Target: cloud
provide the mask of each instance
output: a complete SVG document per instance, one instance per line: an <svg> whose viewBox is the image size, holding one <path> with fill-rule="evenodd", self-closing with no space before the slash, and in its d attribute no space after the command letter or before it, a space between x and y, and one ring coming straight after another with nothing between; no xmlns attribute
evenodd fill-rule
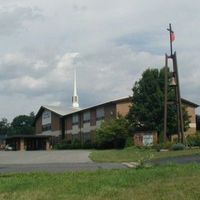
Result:
<svg viewBox="0 0 200 200"><path fill-rule="evenodd" d="M36 19L42 16L40 12L37 8L26 7L14 6L1 6L0 9L0 27L1 27L0 31L0 35L2 36L6 36L14 34L17 32L22 30L23 29L27 28L27 26L30 22L31 21Z"/></svg>
<svg viewBox="0 0 200 200"><path fill-rule="evenodd" d="M78 53L67 53L63 55L58 55L50 61L40 60L36 60L31 57L26 56L22 54L16 53L17 54L8 54L4 55L1 59L0 68L2 76L0 76L1 84L0 91L5 94L23 94L27 96L37 96L43 94L48 94L52 92L52 95L58 92L63 88L63 84L67 84L68 82L72 80L73 63L74 59L78 56Z"/></svg>
<svg viewBox="0 0 200 200"><path fill-rule="evenodd" d="M12 118L14 114L19 114L37 109L44 104L59 104L71 106L71 100L73 81L73 68L77 67L78 87L80 105L87 106L122 96L131 95L131 89L135 81L139 79L143 71L149 67L156 67L160 68L164 66L164 54L169 52L169 39L166 29L170 21L177 36L173 46L177 51L182 97L200 104L198 92L200 88L199 75L199 36L200 32L199 23L200 16L199 9L200 3L196 2L194 4L185 0L172 1L154 0L149 5L146 0L136 1L125 0L121 1L103 1L60 0L57 4L52 0L20 0L1 1L0 16L0 38L1 42L0 51L0 110L4 110L0 116ZM12 110L6 103L12 104Z"/></svg>

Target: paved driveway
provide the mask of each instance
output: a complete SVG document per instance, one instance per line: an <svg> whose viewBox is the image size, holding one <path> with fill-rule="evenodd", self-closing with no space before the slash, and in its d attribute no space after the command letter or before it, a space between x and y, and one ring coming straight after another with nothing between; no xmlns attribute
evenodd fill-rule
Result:
<svg viewBox="0 0 200 200"><path fill-rule="evenodd" d="M52 172L78 171L85 170L109 169L121 169L128 168L124 165L119 163L98 163L92 162L89 158L90 151L84 150L66 150L60 151L61 150L57 151L0 151L0 173L27 172L45 171Z"/></svg>
<svg viewBox="0 0 200 200"><path fill-rule="evenodd" d="M0 151L0 165L3 164L39 164L58 163L90 163L92 162L89 158L90 151L86 150L60 150L58 151Z"/></svg>

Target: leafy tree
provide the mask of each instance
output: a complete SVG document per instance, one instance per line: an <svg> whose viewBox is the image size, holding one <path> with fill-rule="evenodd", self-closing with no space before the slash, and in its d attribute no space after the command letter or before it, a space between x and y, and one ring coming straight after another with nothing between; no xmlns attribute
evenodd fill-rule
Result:
<svg viewBox="0 0 200 200"><path fill-rule="evenodd" d="M97 128L95 139L97 148L103 148L101 149L112 148L123 148L125 144L126 139L128 136L128 125L127 120L123 117L120 116L116 119L114 118L102 123L100 128L98 130Z"/></svg>
<svg viewBox="0 0 200 200"><path fill-rule="evenodd" d="M9 124L7 119L6 118L2 118L0 122L0 135L3 136L7 134L9 130L10 126L10 124Z"/></svg>
<svg viewBox="0 0 200 200"><path fill-rule="evenodd" d="M11 124L11 128L10 135L27 135L34 134L34 129L33 125L34 117L35 117L33 112L31 112L29 116L27 115L22 115L16 116L13 120Z"/></svg>
<svg viewBox="0 0 200 200"><path fill-rule="evenodd" d="M196 120L197 128L196 128L199 132L200 128L200 115L196 115Z"/></svg>
<svg viewBox="0 0 200 200"><path fill-rule="evenodd" d="M132 105L129 112L128 117L130 123L134 130L157 130L158 134L162 135L164 123L164 69L158 70L160 69L148 69L142 73L142 77L139 81L135 82L135 84L132 90L133 92L132 101ZM168 136L172 134L177 133L177 121L175 113L176 113L176 105L168 105L168 122L167 129ZM184 124L186 130L189 124L189 117L184 107L183 112ZM174 90L170 89L168 93L168 99L175 100L175 95Z"/></svg>

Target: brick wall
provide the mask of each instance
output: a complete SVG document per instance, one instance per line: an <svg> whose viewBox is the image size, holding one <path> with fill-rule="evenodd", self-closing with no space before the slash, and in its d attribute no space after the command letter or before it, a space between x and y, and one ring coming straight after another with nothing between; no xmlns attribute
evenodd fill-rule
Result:
<svg viewBox="0 0 200 200"><path fill-rule="evenodd" d="M65 130L71 130L72 128L72 115L70 115L66 117L65 120Z"/></svg>
<svg viewBox="0 0 200 200"><path fill-rule="evenodd" d="M105 106L104 106L105 120L110 120L108 119L112 118L116 116L116 105L114 104L110 104Z"/></svg>
<svg viewBox="0 0 200 200"><path fill-rule="evenodd" d="M188 114L190 117L190 125L189 123L190 128L185 132L186 136L192 134L194 134L196 131L196 117L195 108L193 107L186 106L186 111L187 109Z"/></svg>
<svg viewBox="0 0 200 200"><path fill-rule="evenodd" d="M36 120L35 127L35 133L37 134L41 134L42 132L42 116L41 116Z"/></svg>
<svg viewBox="0 0 200 200"><path fill-rule="evenodd" d="M61 121L59 116L53 113L51 113L51 125L52 131L62 130L61 129Z"/></svg>
<svg viewBox="0 0 200 200"><path fill-rule="evenodd" d="M90 120L90 124L91 126L95 126L96 124L96 109L91 109L90 111L90 115L91 119Z"/></svg>
<svg viewBox="0 0 200 200"><path fill-rule="evenodd" d="M118 102L116 105L116 114L118 115L119 114L123 116L126 116L128 113L131 105L130 101L126 101L124 102Z"/></svg>

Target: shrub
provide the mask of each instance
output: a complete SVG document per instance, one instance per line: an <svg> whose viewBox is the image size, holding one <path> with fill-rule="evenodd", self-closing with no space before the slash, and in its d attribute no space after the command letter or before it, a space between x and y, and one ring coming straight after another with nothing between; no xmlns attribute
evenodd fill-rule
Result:
<svg viewBox="0 0 200 200"><path fill-rule="evenodd" d="M198 134L194 134L196 135L188 135L186 139L188 146L192 147L197 146L199 146L200 148L200 135Z"/></svg>
<svg viewBox="0 0 200 200"><path fill-rule="evenodd" d="M159 152L161 149L171 149L174 144L173 142L167 141L167 142L159 144L155 144L151 147L154 149Z"/></svg>
<svg viewBox="0 0 200 200"><path fill-rule="evenodd" d="M63 140L58 143L54 145L54 149L62 150L63 149L70 149L71 147L71 141L67 140Z"/></svg>
<svg viewBox="0 0 200 200"><path fill-rule="evenodd" d="M85 149L90 149L94 147L94 146L91 140L86 140L83 145L82 147Z"/></svg>
<svg viewBox="0 0 200 200"><path fill-rule="evenodd" d="M126 139L125 146L126 147L128 147L133 146L134 142L133 144L133 137L129 137Z"/></svg>
<svg viewBox="0 0 200 200"><path fill-rule="evenodd" d="M172 142L168 141L164 143L163 142L162 147L164 149L171 149L171 147L175 144Z"/></svg>
<svg viewBox="0 0 200 200"><path fill-rule="evenodd" d="M151 147L154 149L158 152L160 152L160 151L162 148L161 144L155 144Z"/></svg>
<svg viewBox="0 0 200 200"><path fill-rule="evenodd" d="M72 140L73 141L69 140L63 140L58 143L54 145L54 149L60 150L69 149L81 149L82 147L81 142L80 144L80 140L76 139Z"/></svg>
<svg viewBox="0 0 200 200"><path fill-rule="evenodd" d="M82 147L80 140L76 139L74 139L73 141L72 139L71 148L72 149L81 149Z"/></svg>
<svg viewBox="0 0 200 200"><path fill-rule="evenodd" d="M171 150L175 150L173 151L180 150L184 150L185 149L185 145L181 143L177 143L177 144L172 145Z"/></svg>
<svg viewBox="0 0 200 200"><path fill-rule="evenodd" d="M96 148L102 149L119 148L124 148L126 140L128 136L127 120L123 117L120 117L116 119L111 119L101 124L101 128L97 129L95 137L96 144Z"/></svg>

